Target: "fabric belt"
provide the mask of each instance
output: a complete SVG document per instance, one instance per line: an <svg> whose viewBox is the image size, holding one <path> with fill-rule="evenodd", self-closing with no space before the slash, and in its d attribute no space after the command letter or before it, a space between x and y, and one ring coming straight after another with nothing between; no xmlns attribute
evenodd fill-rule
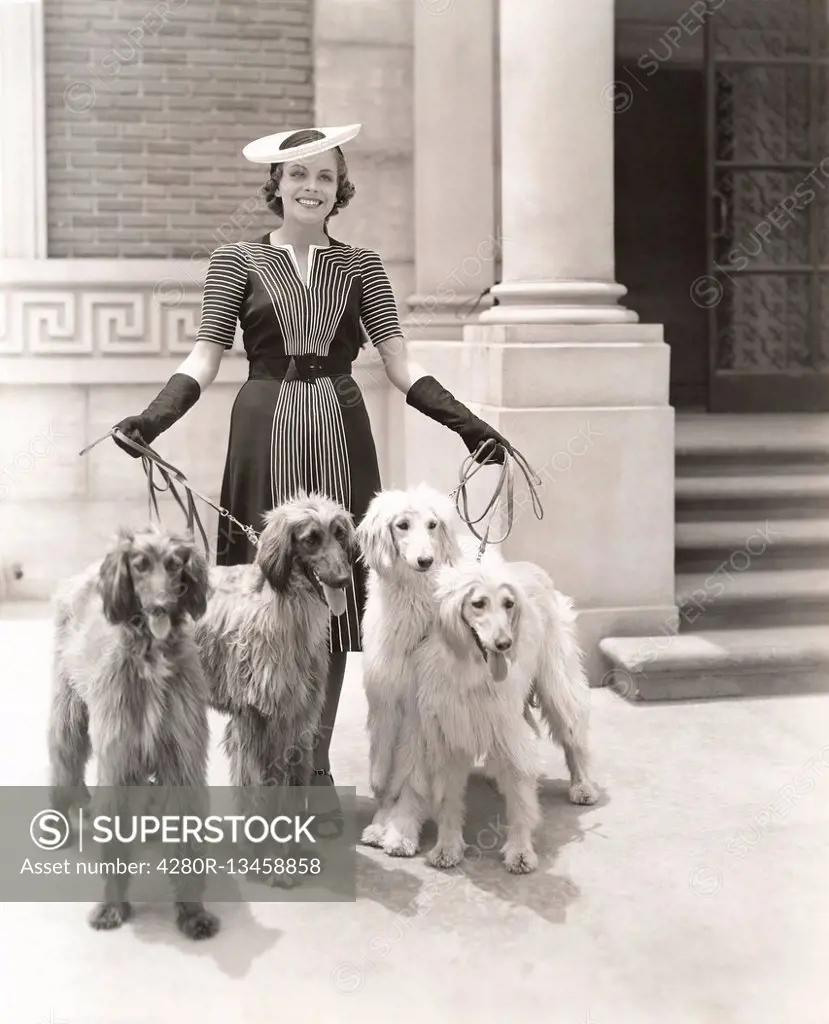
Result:
<svg viewBox="0 0 829 1024"><path fill-rule="evenodd" d="M351 375L352 361L343 356L328 356L315 354L289 355L288 356L260 357L250 361L248 380L299 380L311 382L318 378L339 375Z"/></svg>

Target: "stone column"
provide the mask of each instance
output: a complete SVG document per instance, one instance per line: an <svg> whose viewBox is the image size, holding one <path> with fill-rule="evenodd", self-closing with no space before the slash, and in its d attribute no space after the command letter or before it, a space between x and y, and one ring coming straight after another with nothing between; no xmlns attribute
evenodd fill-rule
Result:
<svg viewBox="0 0 829 1024"><path fill-rule="evenodd" d="M469 313L477 297L497 280L500 260L497 207L500 166L497 148L497 0L414 0L414 77L413 109L415 141L414 180L415 290L408 299L409 313L403 324L413 359L461 398L465 389L463 327L492 303L487 295L470 321ZM402 396L394 391L389 395L390 411L400 414L404 426L405 484L426 481L447 491L456 486L459 462L468 454L458 438L405 405Z"/></svg>
<svg viewBox="0 0 829 1024"><path fill-rule="evenodd" d="M668 403L669 353L661 325L639 325L636 313L618 304L626 289L614 280L613 124L609 94L613 80L614 0L500 0L500 88L502 153L503 281L493 290L499 302L464 330L464 398L523 452L540 476L544 519L535 519L523 483L517 487L514 530L503 546L505 557L537 561L549 571L560 589L574 598L591 681L596 685L605 675L597 644L603 636L670 632L674 623L674 455L673 410Z"/></svg>
<svg viewBox="0 0 829 1024"><path fill-rule="evenodd" d="M614 280L614 201L613 114L607 87L614 79L614 0L592 0L588 3L569 3L565 0L500 0L500 81L501 191L503 263L502 281L492 290L499 304L481 316L481 323L607 323L636 322L637 314L617 304L627 290Z"/></svg>
<svg viewBox="0 0 829 1024"><path fill-rule="evenodd" d="M418 0L414 4L414 204L416 293L409 297L409 337L442 339L461 338L463 308L472 306L476 296L493 284L499 254L496 236L495 89L494 67L496 51L495 0ZM492 301L486 297L481 304L485 309Z"/></svg>
<svg viewBox="0 0 829 1024"><path fill-rule="evenodd" d="M43 29L43 0L3 0L0 4L0 258L41 259L47 256L45 127Z"/></svg>

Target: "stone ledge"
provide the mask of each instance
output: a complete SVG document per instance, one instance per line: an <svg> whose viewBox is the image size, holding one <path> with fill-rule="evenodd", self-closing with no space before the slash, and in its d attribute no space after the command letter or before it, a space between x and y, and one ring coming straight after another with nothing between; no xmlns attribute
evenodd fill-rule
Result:
<svg viewBox="0 0 829 1024"><path fill-rule="evenodd" d="M606 637L599 644L600 651L610 664L606 682L620 695L630 700L697 699L779 693L824 691L829 689L829 636L822 626L729 630L711 630L688 635L670 636Z"/></svg>
<svg viewBox="0 0 829 1024"><path fill-rule="evenodd" d="M524 324L505 325L471 324L464 329L464 339L467 343L504 345L517 344L544 344L582 345L624 343L664 345L664 326L660 324L626 323L585 323L563 324L526 323Z"/></svg>

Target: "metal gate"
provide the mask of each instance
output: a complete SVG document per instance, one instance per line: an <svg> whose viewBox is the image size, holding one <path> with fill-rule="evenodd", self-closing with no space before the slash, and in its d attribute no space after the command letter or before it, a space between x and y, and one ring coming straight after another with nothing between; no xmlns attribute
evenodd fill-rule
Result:
<svg viewBox="0 0 829 1024"><path fill-rule="evenodd" d="M829 119L827 115L827 84L829 3L825 0L709 0L705 28L707 92L707 204L709 276L696 283L696 301L709 307L710 410L715 411L829 411Z"/></svg>

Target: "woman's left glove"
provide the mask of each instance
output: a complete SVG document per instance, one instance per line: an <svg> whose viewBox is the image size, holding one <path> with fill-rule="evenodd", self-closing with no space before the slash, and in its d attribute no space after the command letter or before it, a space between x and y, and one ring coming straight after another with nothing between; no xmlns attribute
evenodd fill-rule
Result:
<svg viewBox="0 0 829 1024"><path fill-rule="evenodd" d="M494 440L511 454L512 446L500 433L483 420L476 416L447 390L433 376L424 376L416 381L406 394L406 403L430 418L456 432L464 442L472 455L482 441ZM503 464L504 456L501 448L490 445L488 449L475 458L477 463L489 462Z"/></svg>

